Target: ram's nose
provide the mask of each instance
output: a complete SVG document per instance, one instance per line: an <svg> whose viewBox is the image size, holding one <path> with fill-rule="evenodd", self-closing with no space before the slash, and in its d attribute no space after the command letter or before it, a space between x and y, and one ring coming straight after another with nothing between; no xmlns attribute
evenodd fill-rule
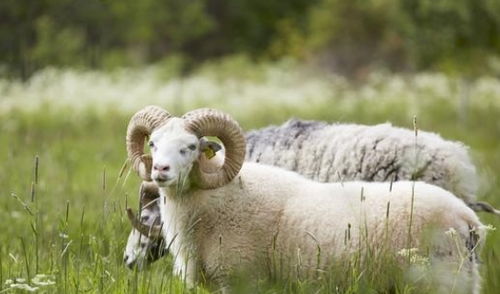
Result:
<svg viewBox="0 0 500 294"><path fill-rule="evenodd" d="M166 172L170 170L170 166L167 164L154 164L153 169L154 167L154 170L162 172Z"/></svg>
<svg viewBox="0 0 500 294"><path fill-rule="evenodd" d="M129 269L133 269L134 268L136 264L136 260L130 260L131 258L127 255L125 255L124 258L124 262Z"/></svg>

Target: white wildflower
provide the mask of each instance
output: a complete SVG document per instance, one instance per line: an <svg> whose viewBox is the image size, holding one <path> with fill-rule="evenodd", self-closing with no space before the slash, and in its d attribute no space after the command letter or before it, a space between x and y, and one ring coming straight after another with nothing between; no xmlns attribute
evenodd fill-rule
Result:
<svg viewBox="0 0 500 294"><path fill-rule="evenodd" d="M419 252L418 248L411 248L409 249L405 248L400 250L397 253L398 255L407 258L409 258L410 264L417 265L422 265L426 266L431 264L429 258L422 256L418 254Z"/></svg>
<svg viewBox="0 0 500 294"><path fill-rule="evenodd" d="M400 256L407 257L411 255L409 254L416 254L414 253L418 252L418 248L404 248L400 250L396 253Z"/></svg>
<svg viewBox="0 0 500 294"><path fill-rule="evenodd" d="M456 230L453 228L449 228L445 233L447 236L452 237L456 236L457 234Z"/></svg>
<svg viewBox="0 0 500 294"><path fill-rule="evenodd" d="M389 105L399 105L413 112L437 99L445 100L458 107L461 99L456 86L461 80L441 73L419 73L403 78L398 75L382 72L373 72L362 87L334 74L315 75L296 64L245 65L243 74L224 71L217 67L208 67L184 78L162 79L162 67L152 66L146 68L111 72L86 71L46 68L36 73L26 82L0 78L0 112L7 112L13 109L19 109L25 111L35 111L45 104L49 104L55 108L70 108L74 110L86 109L92 107L99 111L113 107L120 112L131 113L146 104L159 104L168 109L181 103L182 108L189 109L205 105L232 111L236 117L245 117L265 105L272 107L282 107L303 109L306 101L309 107L333 103L340 109L352 110L360 103L369 103L374 107L385 107ZM493 76L480 77L467 86L469 95L474 98L469 101L471 107L480 108L500 107L500 81Z"/></svg>
<svg viewBox="0 0 500 294"><path fill-rule="evenodd" d="M55 285L54 277L49 275L42 274L38 274L33 278L31 282L35 285L40 286L46 286Z"/></svg>
<svg viewBox="0 0 500 294"><path fill-rule="evenodd" d="M41 288L44 287L55 285L54 276L50 275L41 274L37 274L36 276L32 278L29 284L26 279L22 278L18 278L8 279L5 281L5 285L10 289L18 289L27 291L31 292L35 292Z"/></svg>
<svg viewBox="0 0 500 294"><path fill-rule="evenodd" d="M33 287L27 284L21 283L13 283L15 284L10 284L10 288L17 289L25 290L30 292L34 292L38 290L40 288L38 287Z"/></svg>
<svg viewBox="0 0 500 294"><path fill-rule="evenodd" d="M22 278L15 278L11 279L7 279L5 282L5 285L8 285L20 283L25 283L26 281L26 279Z"/></svg>
<svg viewBox="0 0 500 294"><path fill-rule="evenodd" d="M495 231L496 229L496 227L492 226L494 225L489 224L487 225L482 226L483 229L487 231Z"/></svg>

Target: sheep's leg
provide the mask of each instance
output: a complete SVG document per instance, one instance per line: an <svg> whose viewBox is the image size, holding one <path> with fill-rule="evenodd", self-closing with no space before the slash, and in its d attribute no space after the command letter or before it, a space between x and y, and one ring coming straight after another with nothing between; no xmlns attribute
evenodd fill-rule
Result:
<svg viewBox="0 0 500 294"><path fill-rule="evenodd" d="M193 288L196 286L197 274L197 267L196 260L193 258L188 258L186 262L186 274L185 279L186 283L189 288Z"/></svg>
<svg viewBox="0 0 500 294"><path fill-rule="evenodd" d="M174 274L182 279L188 288L194 288L196 284L196 280L197 266L196 260L193 258L184 258L181 254L175 258L174 265Z"/></svg>

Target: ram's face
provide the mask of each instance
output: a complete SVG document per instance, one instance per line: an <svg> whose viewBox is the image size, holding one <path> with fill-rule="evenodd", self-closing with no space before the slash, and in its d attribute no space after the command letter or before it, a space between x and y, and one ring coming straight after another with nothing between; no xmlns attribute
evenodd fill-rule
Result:
<svg viewBox="0 0 500 294"><path fill-rule="evenodd" d="M193 164L197 159L199 155L199 139L191 133L185 130L185 122L181 119L173 118L166 124L153 132L150 138L149 144L153 161L152 166L151 178L161 187L165 187L175 185L178 183L182 183L191 170Z"/></svg>
<svg viewBox="0 0 500 294"><path fill-rule="evenodd" d="M153 240L141 234L135 229L130 232L124 254L124 261L127 267L131 269L137 266L139 270L143 269L151 263L157 260L167 253L167 251L164 244L163 239Z"/></svg>
<svg viewBox="0 0 500 294"><path fill-rule="evenodd" d="M142 269L166 254L167 251L163 239L154 240L142 235L139 231L132 229L128 239L124 254L124 261L127 267L131 269L137 266L140 271ZM150 226L159 225L160 221L160 213L157 204L154 204L142 211L140 219L143 224Z"/></svg>

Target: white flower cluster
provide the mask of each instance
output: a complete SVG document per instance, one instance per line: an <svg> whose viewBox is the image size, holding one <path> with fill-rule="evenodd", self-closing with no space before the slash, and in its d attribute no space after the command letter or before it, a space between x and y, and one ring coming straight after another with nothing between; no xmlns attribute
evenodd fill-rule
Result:
<svg viewBox="0 0 500 294"><path fill-rule="evenodd" d="M243 64L242 74L236 68L229 71L220 66L206 67L186 77L166 78L162 76L162 69L159 65L141 69L123 70L112 72L67 70L48 68L40 71L25 82L0 79L0 111L8 111L14 108L32 110L36 110L45 105L49 107L69 107L75 109L95 108L101 110L113 108L126 113L130 113L148 104L158 104L175 112L207 105L225 110L229 110L238 117L238 112L248 112L259 109L261 105L301 109L329 103L339 109L348 109L360 101L378 101L372 104L377 107L403 103L409 107L414 115L415 105L424 105L438 101L448 101L455 107L500 108L500 81L494 77L479 77L472 82L438 73L419 73L408 76L378 72L370 74L363 83L351 82L335 74L309 70L293 63L259 65Z"/></svg>
<svg viewBox="0 0 500 294"><path fill-rule="evenodd" d="M487 231L495 231L496 229L497 228L490 224L486 225L484 225L483 228Z"/></svg>
<svg viewBox="0 0 500 294"><path fill-rule="evenodd" d="M31 280L29 284L26 279L21 278L7 279L4 284L10 289L19 289L24 290L30 292L35 292L40 289L44 287L55 285L54 277L50 275L40 274L35 275Z"/></svg>
<svg viewBox="0 0 500 294"><path fill-rule="evenodd" d="M455 229L453 228L449 228L445 233L445 235L450 236L448 237L455 238L457 235L457 233Z"/></svg>
<svg viewBox="0 0 500 294"><path fill-rule="evenodd" d="M398 255L409 259L410 264L414 265L429 266L430 262L429 258L419 255L418 248L404 248L397 252Z"/></svg>

